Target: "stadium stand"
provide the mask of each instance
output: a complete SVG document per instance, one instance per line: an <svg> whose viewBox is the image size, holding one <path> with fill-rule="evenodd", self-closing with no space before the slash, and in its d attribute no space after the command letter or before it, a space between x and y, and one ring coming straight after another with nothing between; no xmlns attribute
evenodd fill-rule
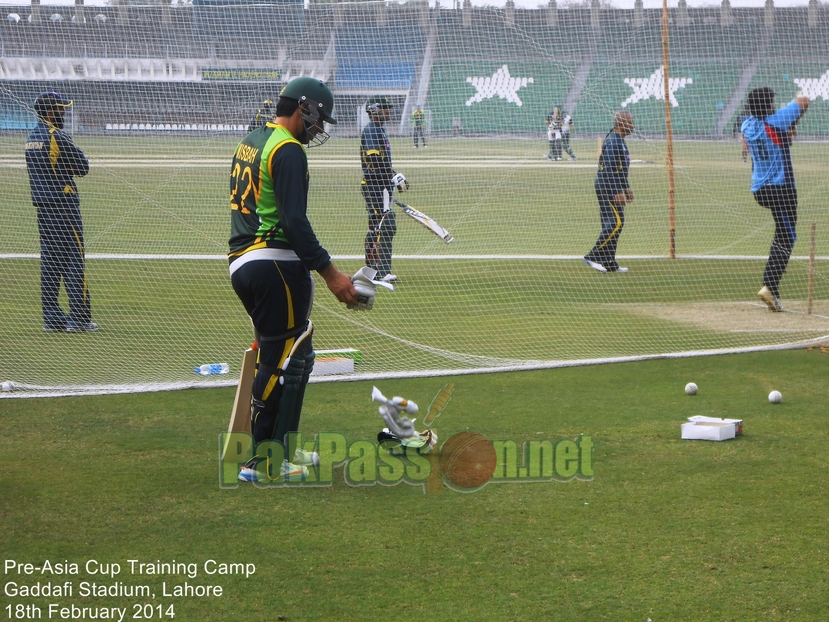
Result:
<svg viewBox="0 0 829 622"><path fill-rule="evenodd" d="M626 79L645 79L661 67L661 10L600 10L598 21L590 8L572 7L557 10L553 21L549 8L513 10L489 8L438 9L422 4L303 4L294 0L253 4L236 0L194 0L192 5L42 6L39 20L29 21L32 5L8 6L8 12L20 18L0 20L0 81L6 89L0 127L10 129L28 127L27 101L47 83L88 102L78 108L78 121L85 131L103 131L106 127L191 124L193 118L230 127L245 123L254 107L296 75L311 75L332 83L344 123L335 130L341 135L358 132L357 108L369 93L389 91L400 103L389 131L407 131L406 120L415 100L431 110L431 130L437 132L543 133L543 118L552 106L563 103L578 119L578 132L597 133L605 130L607 114L635 92ZM674 113L675 129L681 136L728 132L746 91L766 79L782 94L798 92L794 79L819 81L829 67L829 12L819 7L775 9L772 28L763 9L733 9L727 26L718 7L687 9L687 26L677 21L677 10L673 8L670 35L671 77L691 79L673 93L682 103ZM485 97L472 115L466 102L476 95L472 79L495 79L497 71L506 80L527 78L512 122L494 121ZM661 99L640 100L642 127L658 133ZM800 130L819 135L827 134L812 114ZM127 93L132 104L127 110L119 97ZM779 56L789 59L785 66L774 63ZM256 35L239 37L241 31Z"/></svg>
<svg viewBox="0 0 829 622"><path fill-rule="evenodd" d="M351 25L340 28L336 33L337 69L334 79L334 86L339 90L404 90L409 88L413 82L415 71L423 55L424 42L419 27L409 25L369 26L357 26Z"/></svg>

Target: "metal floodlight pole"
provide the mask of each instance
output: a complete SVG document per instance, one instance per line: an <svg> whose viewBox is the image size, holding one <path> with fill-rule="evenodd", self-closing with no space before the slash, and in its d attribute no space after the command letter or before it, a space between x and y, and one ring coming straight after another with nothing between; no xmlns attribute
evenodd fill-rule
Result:
<svg viewBox="0 0 829 622"><path fill-rule="evenodd" d="M675 194L671 112L669 80L670 72L668 36L668 7L667 0L663 0L662 23L663 78L663 88L665 111L666 143L666 164L668 179L668 205L669 227L669 258L676 259L675 246Z"/></svg>

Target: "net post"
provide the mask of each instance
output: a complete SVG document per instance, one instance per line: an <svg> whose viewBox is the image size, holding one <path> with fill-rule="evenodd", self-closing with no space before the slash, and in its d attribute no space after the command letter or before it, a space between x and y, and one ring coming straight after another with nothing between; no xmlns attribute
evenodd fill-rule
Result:
<svg viewBox="0 0 829 622"><path fill-rule="evenodd" d="M816 222L811 222L810 241L809 262L808 277L807 304L807 315L811 315L813 306L814 277L815 273L815 259L816 237Z"/></svg>

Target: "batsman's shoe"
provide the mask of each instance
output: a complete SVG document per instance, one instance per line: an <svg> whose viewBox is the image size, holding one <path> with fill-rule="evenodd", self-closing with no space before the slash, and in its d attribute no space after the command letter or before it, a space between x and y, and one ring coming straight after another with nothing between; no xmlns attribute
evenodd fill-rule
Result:
<svg viewBox="0 0 829 622"><path fill-rule="evenodd" d="M94 332L98 330L98 325L93 322L78 322L69 320L67 323L65 328L66 332L71 333Z"/></svg>
<svg viewBox="0 0 829 622"><path fill-rule="evenodd" d="M765 303L772 312L781 312L785 310L780 303L779 298L772 293L768 286L764 286L758 293L759 298Z"/></svg>
<svg viewBox="0 0 829 622"><path fill-rule="evenodd" d="M303 465L297 465L286 460L283 462L281 474L287 482L295 482L304 481L308 475L308 468Z"/></svg>
<svg viewBox="0 0 829 622"><path fill-rule="evenodd" d="M392 274L387 274L379 279L382 282L387 283L391 283L395 282L399 279L396 275Z"/></svg>
<svg viewBox="0 0 829 622"><path fill-rule="evenodd" d="M297 448L294 455L292 462L293 465L306 467L319 465L319 456L317 452L310 452Z"/></svg>
<svg viewBox="0 0 829 622"><path fill-rule="evenodd" d="M584 256L583 261L592 268L602 273L608 272L608 270L601 264L590 260Z"/></svg>
<svg viewBox="0 0 829 622"><path fill-rule="evenodd" d="M304 481L308 475L308 470L306 466L292 464L285 459L281 465L280 474L284 481L293 482ZM249 482L260 481L257 471L257 465L263 461L263 458L258 458L250 461L241 468L238 478L240 481Z"/></svg>
<svg viewBox="0 0 829 622"><path fill-rule="evenodd" d="M626 273L630 270L626 267L622 267L617 264L609 267L607 269L608 272Z"/></svg>
<svg viewBox="0 0 829 622"><path fill-rule="evenodd" d="M238 477L239 481L252 482L257 480L256 471L256 465L263 459L259 458L255 458L244 464L241 468Z"/></svg>

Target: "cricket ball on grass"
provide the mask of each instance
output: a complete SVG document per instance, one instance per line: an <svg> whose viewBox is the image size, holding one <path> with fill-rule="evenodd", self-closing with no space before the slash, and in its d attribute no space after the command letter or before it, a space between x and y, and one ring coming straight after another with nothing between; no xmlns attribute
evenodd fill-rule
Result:
<svg viewBox="0 0 829 622"><path fill-rule="evenodd" d="M440 467L443 474L451 483L458 487L469 489L480 487L489 481L495 470L497 463L497 456L490 440L481 434L472 432L461 432L448 439L442 446L440 456Z"/></svg>

